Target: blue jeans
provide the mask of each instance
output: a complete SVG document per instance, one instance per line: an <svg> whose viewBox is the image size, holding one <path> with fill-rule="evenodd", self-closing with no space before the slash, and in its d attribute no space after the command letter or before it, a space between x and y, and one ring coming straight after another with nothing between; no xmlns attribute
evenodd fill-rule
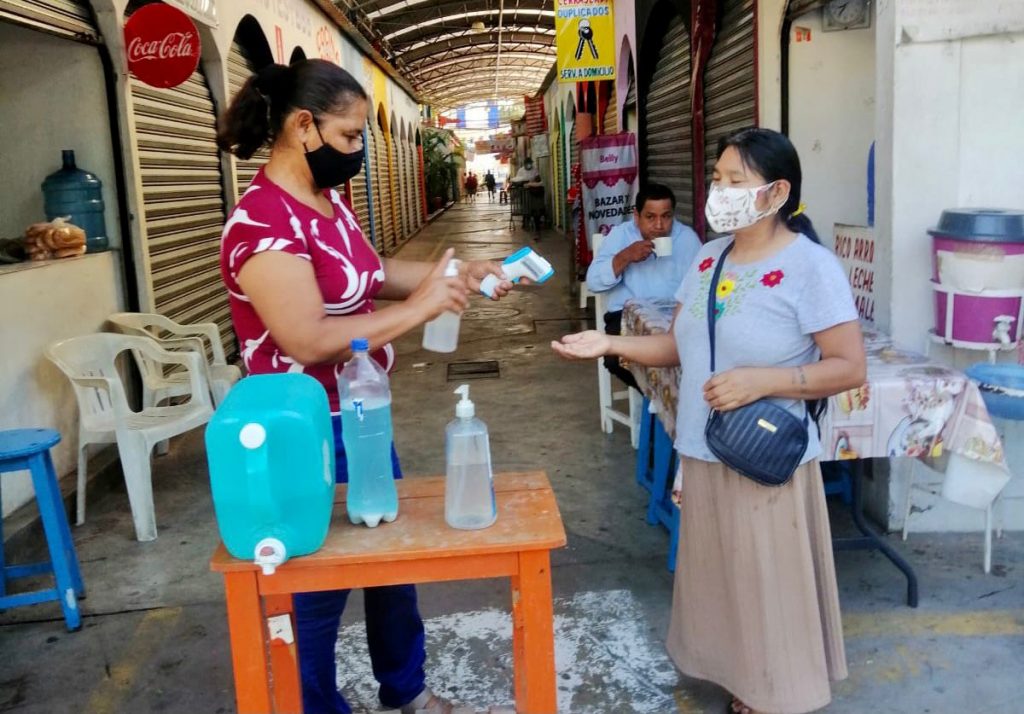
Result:
<svg viewBox="0 0 1024 714"><path fill-rule="evenodd" d="M398 708L410 702L425 689L425 639L423 623L418 611L415 586L407 585L364 589L365 618L369 651L374 675L379 683L379 699L386 708ZM305 714L350 714L351 708L337 690L335 647L340 622L350 591L337 590L312 593L295 594L294 598L303 704ZM340 417L333 417L336 458L336 481L347 483L347 462L342 441ZM395 477L401 479L401 468L393 446L392 453Z"/></svg>

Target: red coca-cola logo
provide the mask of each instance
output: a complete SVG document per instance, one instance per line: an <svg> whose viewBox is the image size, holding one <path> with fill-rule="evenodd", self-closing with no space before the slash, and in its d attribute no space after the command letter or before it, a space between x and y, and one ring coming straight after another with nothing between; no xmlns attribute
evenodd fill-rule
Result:
<svg viewBox="0 0 1024 714"><path fill-rule="evenodd" d="M171 88L181 84L189 78L198 66L201 48L198 31L192 21L186 14L174 7L160 3L155 3L144 6L132 14L125 25L124 34L129 70L140 80L148 85L160 88Z"/></svg>

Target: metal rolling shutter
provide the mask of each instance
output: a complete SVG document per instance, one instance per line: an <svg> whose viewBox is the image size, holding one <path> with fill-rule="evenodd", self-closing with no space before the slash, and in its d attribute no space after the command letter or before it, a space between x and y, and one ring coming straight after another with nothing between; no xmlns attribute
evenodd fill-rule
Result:
<svg viewBox="0 0 1024 714"><path fill-rule="evenodd" d="M606 135L619 133L617 98L613 80L608 100L608 104L605 113L601 133Z"/></svg>
<svg viewBox="0 0 1024 714"><path fill-rule="evenodd" d="M229 310L228 295L221 281L219 258L221 232L226 218L220 157L215 141L215 108L203 73L197 71L184 84L172 89L156 89L143 84L133 77L130 81L136 126L136 135L143 190L143 207L155 310L181 323L217 322L227 355L234 355L237 351Z"/></svg>
<svg viewBox="0 0 1024 714"><path fill-rule="evenodd" d="M364 132L364 164L361 170L351 181L351 202L360 224L361 228L366 236L372 240L369 217L369 199L367 189L366 172L372 164L368 132Z"/></svg>
<svg viewBox="0 0 1024 714"><path fill-rule="evenodd" d="M387 156L385 163L387 167L387 191L384 195L386 213L389 217L390 238L388 255L394 255L404 240L402 232L401 211L399 199L401 193L399 168L397 159L395 142L390 136L386 136Z"/></svg>
<svg viewBox="0 0 1024 714"><path fill-rule="evenodd" d="M99 32L94 22L92 12L87 0L0 0L0 21L8 21L21 26L80 41L96 44L100 42Z"/></svg>
<svg viewBox="0 0 1024 714"><path fill-rule="evenodd" d="M369 191L369 199L372 203L374 219L372 234L372 241L379 254L384 255L382 228L383 213L382 209L379 162L379 146L376 128L371 126L367 132L367 169L371 177L371 185Z"/></svg>
<svg viewBox="0 0 1024 714"><path fill-rule="evenodd" d="M754 0L725 0L722 17L705 71L704 107L705 121L705 148L707 180L709 185L716 158L719 140L733 130L757 125L756 108L755 45L754 28Z"/></svg>
<svg viewBox="0 0 1024 714"><path fill-rule="evenodd" d="M416 162L417 170L416 174L418 198L417 199L417 213L419 217L419 224L422 225L425 221L425 211L430 210L425 207L424 196L425 198L425 172L422 153L422 145L416 144Z"/></svg>
<svg viewBox="0 0 1024 714"><path fill-rule="evenodd" d="M411 229L407 206L406 194L407 172L405 159L404 144L394 133L392 137L393 155L395 159L395 168L397 175L396 186L397 190L398 216L398 223L400 242L404 242L411 234Z"/></svg>
<svg viewBox="0 0 1024 714"><path fill-rule="evenodd" d="M636 132L638 128L635 124L637 116L637 98L636 79L635 74L631 71L629 77L627 93L623 107L623 122L622 127L624 131ZM632 70L632 63L630 63L630 70Z"/></svg>
<svg viewBox="0 0 1024 714"><path fill-rule="evenodd" d="M228 61L228 78L230 99L233 99L250 76L258 70L249 58L245 50L238 42L233 42L230 51ZM237 195L240 199L258 171L270 157L270 147L264 147L258 150L249 160L235 159L237 184Z"/></svg>
<svg viewBox="0 0 1024 714"><path fill-rule="evenodd" d="M692 224L693 210L692 141L690 85L691 81L690 44L688 31L681 17L676 16L671 22L665 34L651 83L643 102L643 154L642 165L646 166L646 181L665 184L673 190L677 199L676 216L685 223Z"/></svg>
<svg viewBox="0 0 1024 714"><path fill-rule="evenodd" d="M406 202L409 207L409 235L412 236L420 226L419 215L416 209L416 146L406 140Z"/></svg>
<svg viewBox="0 0 1024 714"><path fill-rule="evenodd" d="M379 248L382 255L390 256L394 249L394 227L391 200L391 180L388 156L388 143L385 139L382 131L374 126L377 166L375 192L375 207L379 203L380 211L377 215L377 224L379 228Z"/></svg>

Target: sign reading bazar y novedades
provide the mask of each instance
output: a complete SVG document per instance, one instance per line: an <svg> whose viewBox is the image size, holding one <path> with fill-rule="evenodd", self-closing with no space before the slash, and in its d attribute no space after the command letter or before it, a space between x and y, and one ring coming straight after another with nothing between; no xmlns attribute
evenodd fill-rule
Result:
<svg viewBox="0 0 1024 714"><path fill-rule="evenodd" d="M612 0L555 0L555 24L556 28L558 77L560 82L572 82L615 79L615 45Z"/></svg>

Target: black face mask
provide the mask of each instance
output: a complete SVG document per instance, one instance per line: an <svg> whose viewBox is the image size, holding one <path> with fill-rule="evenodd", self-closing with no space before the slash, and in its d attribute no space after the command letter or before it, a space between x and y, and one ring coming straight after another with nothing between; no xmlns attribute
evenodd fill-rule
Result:
<svg viewBox="0 0 1024 714"><path fill-rule="evenodd" d="M346 183L360 172L364 159L364 149L350 153L344 153L335 148L324 140L317 122L315 124L322 143L321 147L311 151L303 145L306 150L305 157L314 181L318 188L323 189L331 188Z"/></svg>

